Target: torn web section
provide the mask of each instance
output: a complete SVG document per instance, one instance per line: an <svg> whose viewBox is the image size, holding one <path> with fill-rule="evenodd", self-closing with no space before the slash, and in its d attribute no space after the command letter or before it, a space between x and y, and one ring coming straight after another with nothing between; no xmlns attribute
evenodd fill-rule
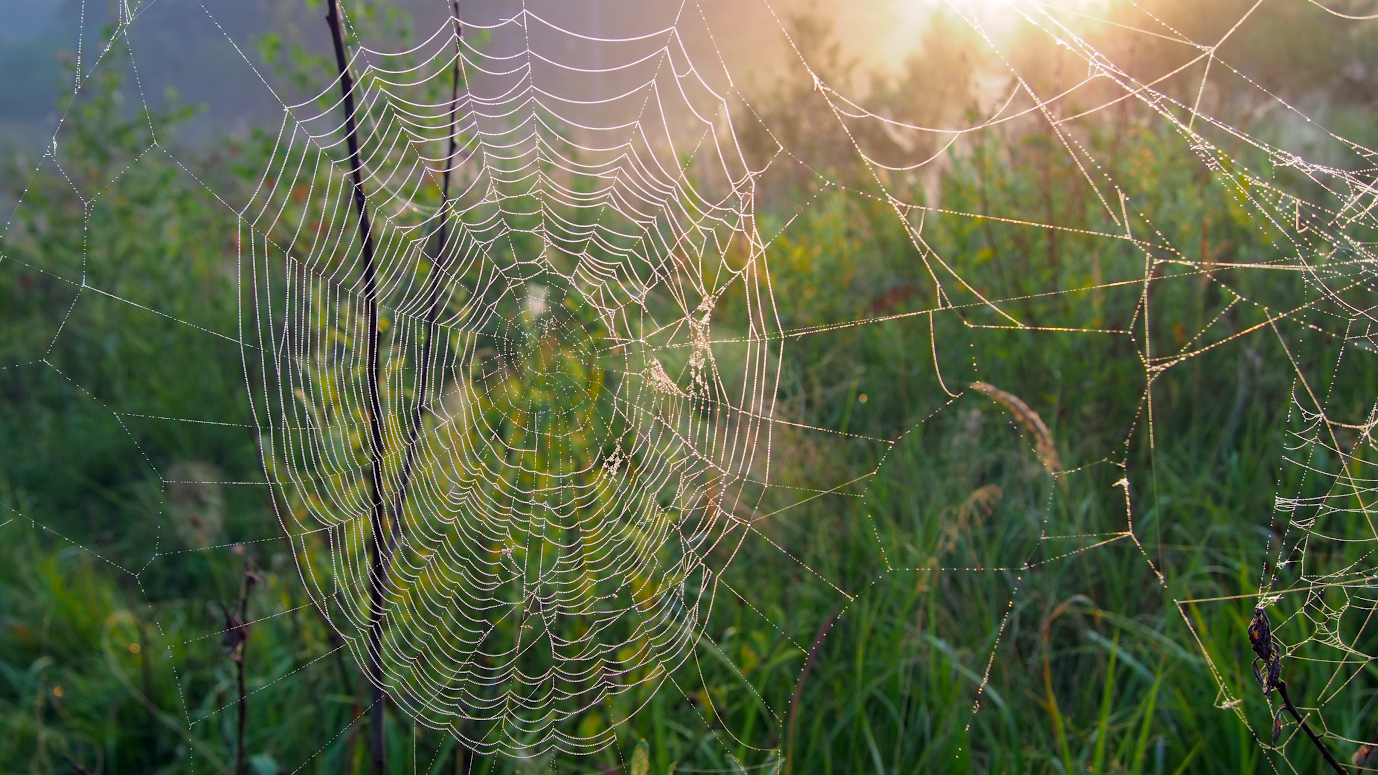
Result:
<svg viewBox="0 0 1378 775"><path fill-rule="evenodd" d="M695 76L671 27L631 39L603 71L607 97L568 93L580 68L528 48L527 35L574 36L525 11L482 32L489 42L481 57L464 42L455 157L448 156L450 102L432 99L449 84L454 38L440 32L406 56L358 52L362 175L373 225L380 364L376 389L367 368L367 291L352 191L339 140L340 106L327 88L316 102L289 110L253 201L243 210L249 249L240 260L252 282L252 320L265 356L256 406L266 427L265 456L293 511L287 521L303 576L362 662L376 632L388 695L426 725L447 729L480 753L593 752L613 742L617 724L639 710L700 642L718 578L769 474L768 445L778 336L753 218L750 183L730 135L719 132L727 106ZM383 409L380 494L369 488L368 407L374 390ZM383 578L382 610L371 607L371 582ZM383 531L371 526L376 501L383 506ZM438 196L448 166L450 198Z"/></svg>

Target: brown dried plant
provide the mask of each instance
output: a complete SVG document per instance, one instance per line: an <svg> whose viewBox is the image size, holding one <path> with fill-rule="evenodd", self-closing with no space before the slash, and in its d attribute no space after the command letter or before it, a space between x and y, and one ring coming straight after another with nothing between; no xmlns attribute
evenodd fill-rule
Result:
<svg viewBox="0 0 1378 775"><path fill-rule="evenodd" d="M985 382L976 382L971 384L971 388L988 396L1006 408L1022 426L1034 436L1036 444L1036 452L1045 469L1051 474L1055 474L1061 470L1061 464L1059 454L1049 431L1042 418L1020 398Z"/></svg>

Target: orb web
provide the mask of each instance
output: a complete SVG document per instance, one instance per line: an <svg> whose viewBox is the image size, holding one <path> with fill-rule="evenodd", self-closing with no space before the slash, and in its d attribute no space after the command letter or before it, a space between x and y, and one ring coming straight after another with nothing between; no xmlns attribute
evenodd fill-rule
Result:
<svg viewBox="0 0 1378 775"><path fill-rule="evenodd" d="M761 250L752 215L751 180L729 133L727 102L694 73L673 26L616 45L602 79L612 96L582 99L545 92L541 86L588 70L547 52L569 51L579 38L527 10L488 26L468 22L462 34L489 40L481 58L451 23L404 57L360 49L354 56L367 198L375 216L382 456L383 539L373 534L366 436L370 418L367 299L336 83L314 101L286 111L273 161L244 225L261 294L254 300L265 357L263 410L270 470L305 505L289 526L308 578L359 656L376 641L387 695L424 724L450 728L481 752L592 751L610 743L612 727L588 738L572 728L582 714L613 696L664 681L701 637L717 574L740 527L733 513L753 478L763 479L773 396L775 316L757 262ZM693 171L679 150L686 128L697 134ZM441 97L457 73L463 79L457 103ZM313 202L309 214L291 222L292 202ZM443 186L455 192L437 204L425 194ZM370 596L374 573L384 578L381 600ZM730 329L739 346L714 346Z"/></svg>

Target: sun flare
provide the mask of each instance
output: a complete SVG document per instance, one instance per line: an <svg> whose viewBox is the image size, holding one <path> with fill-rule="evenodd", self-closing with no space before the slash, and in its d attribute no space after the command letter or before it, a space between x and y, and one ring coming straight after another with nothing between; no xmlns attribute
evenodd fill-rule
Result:
<svg viewBox="0 0 1378 775"><path fill-rule="evenodd" d="M1056 0L1034 3L1029 0L882 0L874 5L875 21L882 25L872 30L864 57L883 67L894 67L903 63L918 47L923 33L935 15L944 13L957 15L978 26L987 34L1000 38L1012 30L1031 13L1062 10L1081 15L1098 15L1105 10L1106 0Z"/></svg>

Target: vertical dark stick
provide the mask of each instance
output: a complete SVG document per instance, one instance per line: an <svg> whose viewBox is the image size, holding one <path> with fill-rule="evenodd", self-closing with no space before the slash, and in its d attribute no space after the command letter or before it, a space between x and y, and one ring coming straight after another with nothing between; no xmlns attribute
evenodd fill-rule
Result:
<svg viewBox="0 0 1378 775"><path fill-rule="evenodd" d="M400 523L415 460L416 450L423 419L423 399L430 376L430 367L437 319L440 311L442 270L444 266L444 252L447 239L447 209L449 201L451 170L457 147L458 96L460 79L462 26L459 17L459 2L454 0L452 4L452 17L456 38L456 56L452 73L452 94L449 116L449 135L448 152L442 178L442 200L440 208L434 259L428 283L428 307L425 336L418 365L417 390L396 501L391 511L393 531L390 553L395 550L400 534Z"/></svg>
<svg viewBox="0 0 1378 775"><path fill-rule="evenodd" d="M240 657L236 664L238 699L238 720L235 775L244 775L246 771L245 742L247 727L247 696L245 674L244 655L242 650ZM246 643L240 648L246 650Z"/></svg>
<svg viewBox="0 0 1378 775"><path fill-rule="evenodd" d="M380 560L380 544L385 534L381 472L383 446L379 389L379 350L378 305L374 248L362 179L362 166L357 135L354 83L348 67L339 0L330 0L327 18L332 34L346 114L346 135L354 194L359 223L358 229L363 251L363 274L366 309L367 344L366 351L367 393L370 438L370 479L372 502L370 556L370 598L367 667L373 700L370 711L372 726L370 742L373 775L383 775L385 768L384 732L386 698L382 690L380 626L386 570Z"/></svg>
<svg viewBox="0 0 1378 775"><path fill-rule="evenodd" d="M423 401L429 380L437 321L441 308L443 270L447 264L445 250L447 241L451 175L457 150L458 103L461 74L462 48L462 24L460 20L458 0L453 0L451 9L456 43L456 56L452 70L452 90L448 120L448 151L442 177L442 201L439 209L433 262L427 287L428 302L425 335L417 370L417 388L396 500L391 511L393 531L389 560L399 539L402 515L414 466L423 419ZM465 761L467 749L461 738L456 740L455 757L456 773Z"/></svg>
<svg viewBox="0 0 1378 775"><path fill-rule="evenodd" d="M256 578L252 571L250 564L246 561L243 574L238 627L240 627L237 666L238 712L236 775L243 775L246 771L246 744L248 695L246 690L245 667L248 636L248 620L247 607L251 590Z"/></svg>

